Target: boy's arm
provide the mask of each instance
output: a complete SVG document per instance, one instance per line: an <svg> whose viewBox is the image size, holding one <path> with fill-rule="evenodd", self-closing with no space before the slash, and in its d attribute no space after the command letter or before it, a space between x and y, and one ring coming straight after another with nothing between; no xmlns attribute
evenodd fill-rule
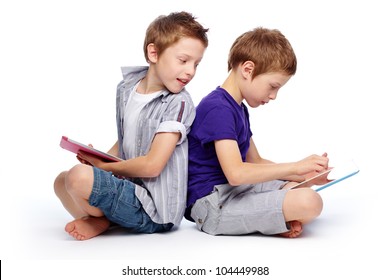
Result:
<svg viewBox="0 0 390 280"><path fill-rule="evenodd" d="M215 141L215 149L222 169L230 185L237 186L237 185L258 183L278 179L285 178L292 175L303 175L313 171L320 171L328 168L328 158L316 155L310 156L300 161L291 163L259 163L243 162L240 153L236 140L223 139L225 140L221 140Z"/></svg>
<svg viewBox="0 0 390 280"><path fill-rule="evenodd" d="M250 140L250 145L248 151L246 155L246 161L250 163L265 164L275 163L270 160L265 159L261 157L254 142L252 138ZM301 182L305 180L304 176L295 175L292 175L283 177L279 178L276 179L278 179L296 182Z"/></svg>
<svg viewBox="0 0 390 280"><path fill-rule="evenodd" d="M148 154L135 158L113 163L102 162L98 159L83 153L83 158L95 166L104 170L113 172L114 174L126 177L157 177L164 168L172 154L180 138L180 133L166 132L168 133L157 133L152 143Z"/></svg>
<svg viewBox="0 0 390 280"><path fill-rule="evenodd" d="M116 141L116 142L107 153L113 155L117 157L119 157L119 150L118 141Z"/></svg>

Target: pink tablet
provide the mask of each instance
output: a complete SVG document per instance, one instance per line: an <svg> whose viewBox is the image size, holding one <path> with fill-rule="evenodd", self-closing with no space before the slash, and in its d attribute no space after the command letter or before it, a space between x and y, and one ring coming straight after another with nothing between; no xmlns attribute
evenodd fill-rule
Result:
<svg viewBox="0 0 390 280"><path fill-rule="evenodd" d="M68 138L69 137L63 136L62 137L60 144L61 147L76 154L80 151L82 151L93 155L99 157L103 160L107 162L114 162L121 161L123 160L117 157L101 151L91 147L78 142Z"/></svg>

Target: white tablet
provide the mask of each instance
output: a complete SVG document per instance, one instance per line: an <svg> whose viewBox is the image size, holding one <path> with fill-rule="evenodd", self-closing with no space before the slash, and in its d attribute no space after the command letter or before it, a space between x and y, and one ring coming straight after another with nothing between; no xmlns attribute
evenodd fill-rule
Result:
<svg viewBox="0 0 390 280"><path fill-rule="evenodd" d="M327 177L328 175L332 170L332 168L329 168L329 169L314 176L310 178L305 180L306 181L301 182L294 186L290 187L290 189L298 188L303 187L307 184L310 183L319 177L323 176Z"/></svg>
<svg viewBox="0 0 390 280"><path fill-rule="evenodd" d="M327 176L328 180L330 180L331 181L321 186L314 185L312 188L317 191L317 192L329 187L346 179L352 177L350 176L356 175L360 171L356 164L351 160L348 161L336 164L338 165L327 170L292 187L290 189L301 187L305 184L321 176Z"/></svg>
<svg viewBox="0 0 390 280"><path fill-rule="evenodd" d="M320 186L315 189L317 192L324 189L329 187L346 179L352 176L357 174L361 170L357 169L354 169L356 170L350 170L345 173L341 173L336 176L336 179L331 179L332 181L324 185ZM336 168L335 171L337 171Z"/></svg>

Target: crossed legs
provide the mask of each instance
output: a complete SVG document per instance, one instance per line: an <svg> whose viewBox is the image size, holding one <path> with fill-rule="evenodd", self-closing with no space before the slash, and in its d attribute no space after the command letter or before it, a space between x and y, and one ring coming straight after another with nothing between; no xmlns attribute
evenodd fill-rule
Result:
<svg viewBox="0 0 390 280"><path fill-rule="evenodd" d="M54 185L54 189L56 194L62 203L64 208L76 219L65 226L65 230L73 237L78 240L85 240L96 236L102 233L108 229L110 222L105 217L102 211L98 208L89 205L88 199L92 191L94 176L92 167L87 165L79 164L68 171L60 173L55 180Z"/></svg>
<svg viewBox="0 0 390 280"><path fill-rule="evenodd" d="M298 237L302 233L303 229L303 225L310 222L320 215L323 207L322 197L316 192L309 188L301 188L299 189L294 189L287 192L283 204L283 213L286 221L290 227L290 231L280 234L281 236L286 237Z"/></svg>
<svg viewBox="0 0 390 280"><path fill-rule="evenodd" d="M92 238L102 233L108 229L111 224L100 209L89 204L88 200L92 191L94 176L92 167L87 165L79 164L68 171L60 173L55 180L54 185L55 192L65 208L65 209L76 219L65 226L65 230L73 237L78 240L84 240ZM280 234L282 237L297 237L303 232L303 225L310 222L320 215L323 205L321 197L313 190L309 188L300 188L288 191L283 202L283 212L285 220L289 225L290 231Z"/></svg>

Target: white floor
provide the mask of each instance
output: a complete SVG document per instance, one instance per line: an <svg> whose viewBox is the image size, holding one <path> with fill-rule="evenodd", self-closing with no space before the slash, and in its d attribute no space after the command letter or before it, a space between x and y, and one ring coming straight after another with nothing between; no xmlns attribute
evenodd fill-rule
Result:
<svg viewBox="0 0 390 280"><path fill-rule="evenodd" d="M390 247L387 233L387 221L388 206L385 188L388 183L380 177L373 177L375 173L368 165L363 163L359 174L328 189L321 191L324 202L324 209L322 214L315 222L306 226L303 235L296 239L287 239L256 234L244 236L210 236L198 231L193 224L184 220L179 229L165 234L143 235L129 234L123 230L114 230L91 240L82 242L75 241L64 232L63 227L71 219L54 196L49 175L39 179L40 174L35 175L40 184L24 182L26 176L15 177L1 188L9 188L1 198L9 210L2 208L1 252L4 268L4 275L16 277L4 279L21 279L20 276L43 275L50 276L55 274L57 279L67 279L74 274L74 269L78 267L78 274L101 279L103 274L115 279L120 278L123 269L127 267L136 268L140 267L155 268L168 267L197 268L211 270L206 279L215 279L215 267L228 266L265 266L270 268L270 279L278 279L296 274L301 279L327 279L331 277L352 277L359 276L381 279L385 275L389 275L386 269L386 253ZM28 172L30 179L35 177ZM34 193L34 188L40 189Z"/></svg>
<svg viewBox="0 0 390 280"><path fill-rule="evenodd" d="M0 58L1 181L0 208L0 255L3 279L124 279L121 269L142 267L151 268L206 268L207 276L179 277L183 279L221 279L229 276L216 276L217 267L269 267L268 279L366 279L389 279L388 256L390 245L388 236L389 190L388 170L389 148L388 72L390 43L385 39L389 18L381 1L327 1L323 4L294 1L248 1L238 7L236 1L225 1L223 12L218 13L196 1L147 1L134 8L131 1L112 1L108 6L96 1L38 1L16 1L0 5L0 24L3 28ZM358 175L321 192L324 202L324 211L316 221L306 227L303 235L295 240L257 235L239 236L211 236L197 231L193 224L184 221L179 229L166 234L136 235L116 230L85 242L74 241L62 230L70 218L54 195L52 185L56 174L76 163L74 156L59 147L60 136L65 135L106 150L115 142L115 87L121 78L119 67L125 65L144 64L141 49L146 25L158 15L178 10L191 10L210 30L210 45L194 79L188 87L196 104L201 97L221 83L226 75L226 57L230 45L239 34L258 25L280 29L290 39L298 58L298 72L280 92L276 101L250 112L255 142L263 156L278 162L298 160L313 153L328 152L331 160L338 157L353 158L362 170ZM234 275L229 278L255 279L255 276ZM130 279L153 279L147 276L134 276ZM255 3L262 8L253 9Z"/></svg>

